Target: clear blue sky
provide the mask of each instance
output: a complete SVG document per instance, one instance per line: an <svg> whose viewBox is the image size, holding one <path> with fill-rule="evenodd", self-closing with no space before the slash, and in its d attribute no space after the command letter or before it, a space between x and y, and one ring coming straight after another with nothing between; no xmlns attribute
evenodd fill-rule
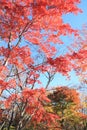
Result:
<svg viewBox="0 0 87 130"><path fill-rule="evenodd" d="M87 0L82 0L80 4L77 6L80 7L82 9L83 13L79 13L78 15L71 14L65 15L63 17L64 22L66 23L70 23L71 26L76 29L81 29L83 24L87 24ZM80 84L78 78L78 76L77 78L74 71L72 71L71 73L70 71L71 79L69 80L65 77L60 74L57 74L54 79L50 84L49 86L53 87L54 85L55 87L58 86L65 85L63 86L68 85L72 87L74 85L79 85ZM63 39L64 43L65 44L61 45L61 49L59 50L60 52L58 53L61 53L65 51L66 53L66 49L67 45L69 45L72 41L66 37L61 38ZM45 79L41 78L44 80L44 86L45 84L46 79L44 78Z"/></svg>
<svg viewBox="0 0 87 130"><path fill-rule="evenodd" d="M87 0L81 0L81 3L77 6L80 7L83 11L82 15L80 12L78 15L75 15L71 14L65 15L63 17L64 20L67 24L67 22L71 24L70 25L74 28L82 29L81 28L84 23L87 23Z"/></svg>

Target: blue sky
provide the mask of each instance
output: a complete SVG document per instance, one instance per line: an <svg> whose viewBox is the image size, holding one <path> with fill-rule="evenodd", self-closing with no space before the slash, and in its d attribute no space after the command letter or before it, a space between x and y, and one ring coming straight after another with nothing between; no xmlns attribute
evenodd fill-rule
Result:
<svg viewBox="0 0 87 130"><path fill-rule="evenodd" d="M69 23L72 27L72 28L77 29L81 29L83 25L83 24L87 24L87 0L82 0L80 4L77 6L82 9L83 13L79 13L78 15L71 14L73 13L67 15L63 15L63 19L65 23ZM77 86L81 84L80 83L79 80L74 71L71 71L70 73L71 77L69 81L66 77L65 77L60 74L57 74L54 79L50 84L49 86L54 87L55 85L55 87L63 85L65 86L67 85L71 87L75 85ZM64 37L62 38L64 42L63 46L62 44L60 49L61 50L59 50L61 54L65 51L66 53L66 49L67 45L69 45L71 41L72 43L72 38ZM44 82L45 81L47 80L44 78ZM45 82L44 83L45 86Z"/></svg>
<svg viewBox="0 0 87 130"><path fill-rule="evenodd" d="M71 14L65 15L63 16L64 22L68 23L66 22L70 23L70 25L74 28L81 29L82 25L85 23L87 23L87 0L81 0L81 2L82 3L78 4L78 7L82 9L83 13L79 13L78 15Z"/></svg>

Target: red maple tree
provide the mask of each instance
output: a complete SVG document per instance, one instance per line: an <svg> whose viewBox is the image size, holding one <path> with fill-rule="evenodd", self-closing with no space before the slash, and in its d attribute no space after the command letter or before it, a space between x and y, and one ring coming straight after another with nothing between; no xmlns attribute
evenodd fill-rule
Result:
<svg viewBox="0 0 87 130"><path fill-rule="evenodd" d="M1 40L0 53L0 94L4 109L8 113L7 118L8 118L7 123L8 130L12 124L17 111L20 117L17 126L17 130L22 130L27 122L35 121L35 123L44 122L42 121L46 120L45 124L49 126L49 121L53 121L56 126L56 120L60 118L54 114L47 113L45 109L44 110L44 105L48 104L51 101L47 98L46 89L34 89L35 84L40 84L41 88L42 86L40 79L41 74L46 72L50 73L49 78L53 76L57 71L65 75L71 70L73 66L69 60L67 56L62 56L52 59L55 54L57 49L56 50L55 44L64 44L60 39L60 35L68 35L72 34L77 35L78 31L71 28L70 24L65 24L62 18L62 15L70 13L76 14L81 11L77 6L78 3L80 3L80 0L65 0L67 1L61 0L24 0L0 0L0 36ZM51 45L51 42L53 42L54 46ZM47 114L49 117L43 116Z"/></svg>

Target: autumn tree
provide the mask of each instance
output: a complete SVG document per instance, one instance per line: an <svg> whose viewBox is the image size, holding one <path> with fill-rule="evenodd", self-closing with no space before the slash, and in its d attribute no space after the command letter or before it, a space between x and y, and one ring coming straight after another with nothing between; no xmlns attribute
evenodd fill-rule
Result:
<svg viewBox="0 0 87 130"><path fill-rule="evenodd" d="M74 44L78 44L78 48L77 46L78 50L78 51L72 53L71 58L72 56L72 60L73 58L76 65L75 68L76 66L76 71L79 77L80 77L80 81L84 83L85 84L86 83L87 73L87 61L86 63L87 59L87 27L85 24L82 29L82 30L79 31L79 35L80 33L79 37L75 40L76 43Z"/></svg>
<svg viewBox="0 0 87 130"><path fill-rule="evenodd" d="M37 123L45 121L45 125L48 126L50 125L50 121L56 125L56 121L60 118L54 114L51 114L44 109L44 106L48 104L51 101L47 97L46 90L44 89L40 80L42 74L48 74L48 80L47 84L45 88L47 89L50 81L52 80L56 72L62 73L62 74L67 76L68 72L75 66L70 61L71 57L67 55L55 57L55 55L57 52L56 44L62 44L64 43L60 40L60 36L72 35L77 36L79 31L71 28L70 24L65 24L62 18L62 15L70 13L76 14L81 11L77 6L78 3L80 3L80 0L50 0L52 1L46 0L8 0L0 0L0 38L1 42L0 51L0 99L2 103L1 108L3 108L3 111L7 113L7 120L3 122L7 128L7 130L10 130L10 126L14 124L13 123L18 113L19 115L19 119L16 125L16 130L20 130L25 129L26 123L30 124L35 121L34 128ZM47 117L43 115L49 115ZM57 130L59 129L57 126Z"/></svg>
<svg viewBox="0 0 87 130"><path fill-rule="evenodd" d="M60 124L62 128L62 130L82 130L86 128L86 127L85 123L83 126L83 124L85 121L87 117L86 114L84 114L81 110L82 108L80 100L79 94L75 89L71 89L66 86L62 87L64 86L60 87L57 87L54 91L49 93L48 95L49 99L51 99L52 102L51 103L46 109L49 111L54 112L60 116Z"/></svg>

